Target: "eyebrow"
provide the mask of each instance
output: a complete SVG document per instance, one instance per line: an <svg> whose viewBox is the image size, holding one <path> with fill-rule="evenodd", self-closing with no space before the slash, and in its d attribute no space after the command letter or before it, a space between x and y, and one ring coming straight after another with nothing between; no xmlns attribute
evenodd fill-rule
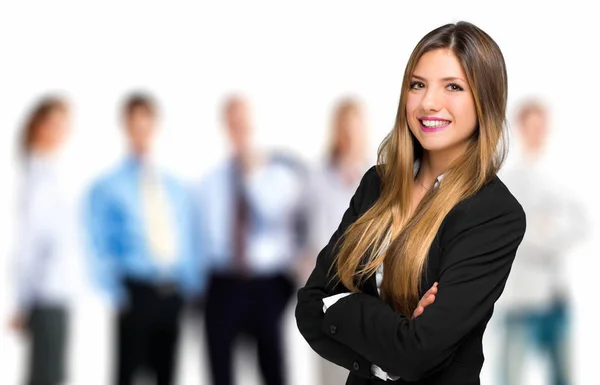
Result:
<svg viewBox="0 0 600 385"><path fill-rule="evenodd" d="M443 81L452 81L459 80L466 83L466 81L461 78L457 77L447 77L440 79ZM412 77L422 81L426 81L426 79L420 76L416 75L413 74Z"/></svg>

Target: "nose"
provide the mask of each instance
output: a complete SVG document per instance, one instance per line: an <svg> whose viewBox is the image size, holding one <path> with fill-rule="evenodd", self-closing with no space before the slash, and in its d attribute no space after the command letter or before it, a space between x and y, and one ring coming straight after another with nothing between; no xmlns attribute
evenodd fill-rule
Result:
<svg viewBox="0 0 600 385"><path fill-rule="evenodd" d="M439 111L441 108L441 94L437 90L430 86L426 91L422 100L422 108L426 111Z"/></svg>

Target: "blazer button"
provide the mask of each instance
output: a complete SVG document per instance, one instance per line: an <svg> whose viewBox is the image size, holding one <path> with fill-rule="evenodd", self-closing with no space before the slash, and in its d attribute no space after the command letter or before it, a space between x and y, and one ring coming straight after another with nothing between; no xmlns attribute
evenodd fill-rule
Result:
<svg viewBox="0 0 600 385"><path fill-rule="evenodd" d="M356 372L357 371L360 369L360 366L358 362L354 362L353 364L353 368Z"/></svg>
<svg viewBox="0 0 600 385"><path fill-rule="evenodd" d="M331 325L330 328L330 332L331 334L335 334L337 330L337 327L335 325Z"/></svg>

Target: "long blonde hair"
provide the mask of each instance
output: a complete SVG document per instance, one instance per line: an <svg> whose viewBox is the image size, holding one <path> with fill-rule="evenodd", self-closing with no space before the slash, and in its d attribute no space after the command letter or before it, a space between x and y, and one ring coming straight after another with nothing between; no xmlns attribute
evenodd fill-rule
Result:
<svg viewBox="0 0 600 385"><path fill-rule="evenodd" d="M356 292L383 262L385 273L382 285L382 298L397 311L410 318L419 300L421 278L424 272L428 254L441 223L450 210L462 200L476 193L480 188L493 179L504 161L506 145L505 140L505 118L507 94L507 76L503 56L499 48L489 35L474 25L465 21L440 27L430 32L417 44L410 57L404 74L398 110L394 127L381 144L378 151L377 171L382 183L380 196L373 206L350 226L341 238L336 258L337 270L335 277L351 290ZM414 161L422 155L423 149L409 129L406 114L406 100L412 75L419 59L424 53L440 48L449 49L456 55L464 70L474 98L477 116L477 126L466 151L449 166L438 188L429 190L411 217L410 211ZM391 236L391 242L386 249L384 242L387 236Z"/></svg>

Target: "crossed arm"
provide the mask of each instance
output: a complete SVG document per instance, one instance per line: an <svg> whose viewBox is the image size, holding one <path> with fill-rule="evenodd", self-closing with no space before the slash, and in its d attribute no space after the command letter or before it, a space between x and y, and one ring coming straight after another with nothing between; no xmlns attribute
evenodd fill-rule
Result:
<svg viewBox="0 0 600 385"><path fill-rule="evenodd" d="M331 282L331 267L334 262L333 246L346 227L358 217L360 199L364 199L364 179L343 218L340 226L327 245L319 254L316 265L305 286L298 293L296 316L299 329L312 348L323 357L362 377L371 378L370 367L373 363L385 371L411 381L426 377L449 365L462 339L492 312L494 304L502 292L517 248L525 232L525 216L517 201L506 199L472 201L469 205L458 206L446 218L446 234L442 240L443 256L435 302L424 312L418 308L419 317L411 320L397 313L388 304L369 294L357 293L341 299L323 315L322 299L331 295L349 291L341 285L334 286Z"/></svg>

